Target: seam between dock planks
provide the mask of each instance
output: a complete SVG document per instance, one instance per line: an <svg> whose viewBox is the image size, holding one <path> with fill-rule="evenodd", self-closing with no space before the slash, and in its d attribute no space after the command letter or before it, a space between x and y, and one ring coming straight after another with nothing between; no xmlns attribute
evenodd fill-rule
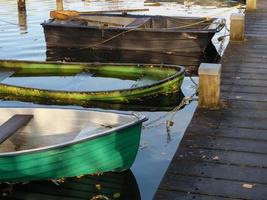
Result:
<svg viewBox="0 0 267 200"><path fill-rule="evenodd" d="M222 61L222 79L221 98L226 104L225 108L218 110L209 110L197 109L197 110L165 175L153 199L192 200L267 200L267 194L267 91L267 75L267 3L265 0L258 0L258 10L246 13L246 21L245 30L246 40L243 42L230 42Z"/></svg>

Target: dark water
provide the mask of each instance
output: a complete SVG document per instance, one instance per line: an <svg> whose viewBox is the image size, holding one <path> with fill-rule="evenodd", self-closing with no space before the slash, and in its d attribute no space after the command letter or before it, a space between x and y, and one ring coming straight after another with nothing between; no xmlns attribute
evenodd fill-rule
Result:
<svg viewBox="0 0 267 200"><path fill-rule="evenodd" d="M132 199L151 199L153 196L175 152L187 126L191 119L197 105L196 101L186 106L181 110L177 112L173 119L175 125L167 132L165 121L169 119L173 113L167 111L179 104L179 97L174 100L171 106L159 107L154 104L153 100L148 101L148 105L139 106L107 105L93 105L94 109L112 109L125 110L128 112L137 111L141 112L149 118L149 121L145 123L145 127L142 132L142 136L140 146L136 160L131 169L134 175L124 174L118 176L134 177L129 180L114 183L103 188L116 187L108 194L122 193L123 184L127 184L128 193L133 192ZM8 59L35 60L42 61L46 60L46 49L44 36L42 28L40 24L49 17L49 11L56 8L55 0L27 0L27 12L18 14L17 9L16 1L12 0L0 0L0 59ZM229 17L229 13L235 11L221 9L209 4L209 7L196 6L189 9L182 4L167 2L158 7L150 6L145 6L143 0L102 0L98 1L94 0L83 1L75 0L66 0L64 5L66 9L83 10L96 10L140 8L150 8L149 14L160 14L190 16L208 16L225 11L222 16ZM82 196L77 196L76 193L80 187L85 187L90 184L97 185L97 182L102 181L97 179L95 183L95 178L86 177L84 182L83 180L71 180L61 187L56 187L47 182L37 183L17 187L15 191L14 195L23 194L19 199L29 199L32 193L41 193L44 185L55 199L60 199L63 193L78 199L90 199L94 193L90 193L89 189L83 189ZM32 107L49 106L44 104L32 103L27 103L15 101L0 101L0 106L9 107L15 106ZM186 78L182 86L183 95L188 96L195 92L194 85L190 79ZM20 83L26 84L41 81L45 81L51 83L50 87L54 86L54 77L43 77L43 80L27 79L21 79ZM83 77L76 77L75 81L67 79L63 81L71 81L74 89L78 88ZM31 199L50 199L45 196L39 196ZM115 174L113 178L108 177L108 181L118 179ZM97 193L105 192L101 188ZM119 83L117 87L125 87ZM73 108L77 108L77 106L67 106ZM149 125L148 124L155 120L155 122ZM220 43L214 41L215 45ZM55 107L59 105L49 105ZM105 85L100 86L105 88ZM9 199L16 198L10 197Z"/></svg>

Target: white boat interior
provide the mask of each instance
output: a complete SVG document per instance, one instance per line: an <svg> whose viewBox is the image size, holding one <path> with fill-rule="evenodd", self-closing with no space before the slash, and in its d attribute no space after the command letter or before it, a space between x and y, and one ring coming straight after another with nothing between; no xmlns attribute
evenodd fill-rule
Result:
<svg viewBox="0 0 267 200"><path fill-rule="evenodd" d="M96 135L101 135L105 131L125 125L138 120L138 117L132 115L95 111L67 109L57 109L35 108L0 108L0 134L3 128L3 124L7 123L9 119L16 115L31 115L33 116L26 125L22 126L2 143L0 143L0 153L8 152L12 152L44 147L69 142L75 140L79 140L86 137Z"/></svg>

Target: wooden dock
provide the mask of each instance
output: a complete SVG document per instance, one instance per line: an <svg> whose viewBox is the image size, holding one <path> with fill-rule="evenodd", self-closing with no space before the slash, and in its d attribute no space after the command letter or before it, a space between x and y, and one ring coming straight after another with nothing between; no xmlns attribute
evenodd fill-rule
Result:
<svg viewBox="0 0 267 200"><path fill-rule="evenodd" d="M198 109L195 114L173 159L162 181L154 199L189 200L266 200L267 198L267 0L258 0L257 10L252 12L246 12L245 17L245 30L246 40L243 42L231 42L227 49L222 62L222 79L221 96L224 106L219 110L214 110Z"/></svg>

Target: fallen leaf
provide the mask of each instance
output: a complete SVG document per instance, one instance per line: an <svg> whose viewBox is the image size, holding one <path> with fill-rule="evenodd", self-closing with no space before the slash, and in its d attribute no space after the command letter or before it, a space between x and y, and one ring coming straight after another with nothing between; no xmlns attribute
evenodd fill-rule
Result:
<svg viewBox="0 0 267 200"><path fill-rule="evenodd" d="M101 185L99 184L97 184L95 185L97 190L101 190Z"/></svg>
<svg viewBox="0 0 267 200"><path fill-rule="evenodd" d="M219 158L220 157L216 156L211 159L215 160L219 160Z"/></svg>
<svg viewBox="0 0 267 200"><path fill-rule="evenodd" d="M242 187L248 189L252 189L254 185L252 184L246 184L248 183L244 184L243 183Z"/></svg>
<svg viewBox="0 0 267 200"><path fill-rule="evenodd" d="M121 196L120 193L114 193L113 196L114 199L119 198Z"/></svg>

